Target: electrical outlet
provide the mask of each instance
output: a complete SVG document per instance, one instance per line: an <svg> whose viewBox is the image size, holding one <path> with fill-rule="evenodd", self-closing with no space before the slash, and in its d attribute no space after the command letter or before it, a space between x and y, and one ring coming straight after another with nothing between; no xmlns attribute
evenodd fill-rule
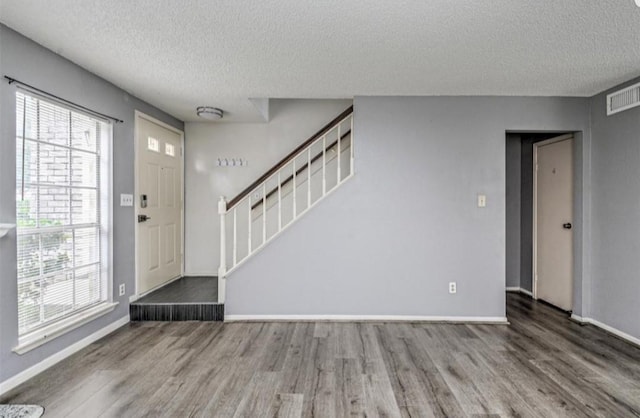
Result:
<svg viewBox="0 0 640 418"><path fill-rule="evenodd" d="M119 296L124 296L125 294L125 284L120 284L119 287Z"/></svg>
<svg viewBox="0 0 640 418"><path fill-rule="evenodd" d="M451 294L455 294L457 291L457 287L456 282L450 282L449 285L449 293Z"/></svg>

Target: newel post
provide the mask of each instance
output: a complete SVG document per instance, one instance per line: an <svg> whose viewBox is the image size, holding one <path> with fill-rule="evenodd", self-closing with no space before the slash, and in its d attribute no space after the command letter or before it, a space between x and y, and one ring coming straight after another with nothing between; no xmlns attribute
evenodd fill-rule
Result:
<svg viewBox="0 0 640 418"><path fill-rule="evenodd" d="M220 217L220 262L218 272L218 303L225 303L225 296L226 274L227 270L226 263L226 224L225 220L227 209L227 203L225 197L221 195L218 205L218 213Z"/></svg>

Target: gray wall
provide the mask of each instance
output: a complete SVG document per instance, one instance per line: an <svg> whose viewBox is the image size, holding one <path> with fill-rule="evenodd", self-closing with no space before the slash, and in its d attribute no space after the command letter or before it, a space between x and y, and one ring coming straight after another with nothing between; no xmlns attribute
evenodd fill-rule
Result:
<svg viewBox="0 0 640 418"><path fill-rule="evenodd" d="M520 237L521 217L521 138L519 134L507 134L506 137L506 287L520 287L521 283L520 272L521 264Z"/></svg>
<svg viewBox="0 0 640 418"><path fill-rule="evenodd" d="M606 117L606 95L609 91L598 95L591 99L592 139L591 181L592 187L592 229L590 250L592 259L591 284L591 295L586 315L640 339L640 114L640 107ZM615 90L639 81L638 79L614 89Z"/></svg>
<svg viewBox="0 0 640 418"><path fill-rule="evenodd" d="M134 288L134 220L132 208L122 208L118 206L120 193L134 193L134 108L183 130L182 122L133 97L111 84L36 44L6 27L0 24L0 75L8 75L61 97L124 120L123 124L114 124L114 174L113 178L114 210L114 289L121 283L126 284L127 295L118 298L114 293L114 299L120 303L114 311L98 319L21 356L10 351L18 342L16 265L16 237L14 231L0 241L0 380L1 382L115 321L128 315L128 299ZM2 80L0 86L0 222L15 223L15 87Z"/></svg>
<svg viewBox="0 0 640 418"><path fill-rule="evenodd" d="M360 97L355 100L356 176L233 274L228 278L226 312L232 314L346 314L476 316L501 317L505 315L505 181L505 131L589 131L588 99L572 98L457 97ZM487 208L476 208L477 193L487 194ZM446 288L451 280L458 282L458 293L450 296Z"/></svg>
<svg viewBox="0 0 640 418"><path fill-rule="evenodd" d="M351 100L280 100L269 101L270 123L186 123L185 182L185 274L190 275L217 275L219 264L219 222L217 212L217 203L221 195L230 200L252 183L286 155L350 106ZM216 167L215 162L218 157L242 158L250 162L247 167Z"/></svg>

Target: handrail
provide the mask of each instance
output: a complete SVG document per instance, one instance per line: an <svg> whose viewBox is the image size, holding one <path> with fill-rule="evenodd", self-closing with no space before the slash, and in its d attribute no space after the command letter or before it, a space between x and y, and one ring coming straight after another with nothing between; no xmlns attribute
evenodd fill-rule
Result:
<svg viewBox="0 0 640 418"><path fill-rule="evenodd" d="M255 181L227 203L227 210L232 208L248 195L258 186L268 179L288 163L295 158L300 151L304 149L316 140L331 130L345 118L353 112L353 106L351 106L344 111L307 140L296 148Z"/></svg>
<svg viewBox="0 0 640 418"><path fill-rule="evenodd" d="M335 139L335 141L326 147L324 151L320 151L315 157L311 158L310 163L313 164L323 156L323 152L326 152L337 146L339 141ZM280 182L280 188L284 186L294 179L294 175L292 174L285 179ZM300 168L296 170L296 176L298 176L307 169L308 163L304 163ZM278 191L278 186L276 185L273 189L266 194L265 199L268 199ZM251 206L251 209L254 210L258 207L264 202L261 198ZM351 134L351 130L349 130L340 137L340 141L344 139Z"/></svg>

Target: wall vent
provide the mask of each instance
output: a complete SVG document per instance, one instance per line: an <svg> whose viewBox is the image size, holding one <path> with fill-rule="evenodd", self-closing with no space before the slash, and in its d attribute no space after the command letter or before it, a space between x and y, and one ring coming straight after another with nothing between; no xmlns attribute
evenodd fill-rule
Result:
<svg viewBox="0 0 640 418"><path fill-rule="evenodd" d="M627 110L640 105L640 83L638 83L613 93L607 95L607 115L610 115Z"/></svg>

